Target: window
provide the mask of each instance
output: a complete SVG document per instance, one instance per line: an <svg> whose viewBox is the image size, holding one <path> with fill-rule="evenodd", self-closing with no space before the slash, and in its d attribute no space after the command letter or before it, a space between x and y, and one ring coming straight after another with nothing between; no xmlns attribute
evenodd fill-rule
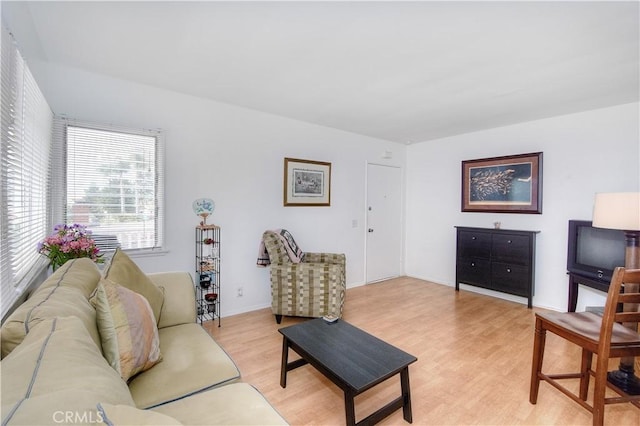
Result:
<svg viewBox="0 0 640 426"><path fill-rule="evenodd" d="M49 194L53 114L8 30L2 26L1 53L2 71L0 81L1 93L1 119L0 194L0 279L1 313L3 317L32 281L43 269L47 261L45 257L38 254L37 245L49 231Z"/></svg>
<svg viewBox="0 0 640 426"><path fill-rule="evenodd" d="M76 122L62 117L59 127L63 146L65 167L64 184L60 186L65 188L63 212L64 222L86 225L92 231L98 245L104 251L120 246L124 249L148 251L161 249L163 244L163 150L160 131L134 130Z"/></svg>

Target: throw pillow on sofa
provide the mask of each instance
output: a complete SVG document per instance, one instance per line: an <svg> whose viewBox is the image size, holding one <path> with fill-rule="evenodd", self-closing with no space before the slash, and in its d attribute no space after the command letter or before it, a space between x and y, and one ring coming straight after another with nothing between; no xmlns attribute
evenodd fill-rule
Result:
<svg viewBox="0 0 640 426"><path fill-rule="evenodd" d="M103 354L109 363L121 376L126 381L135 375L150 368L160 361L161 357L158 331L154 315L146 298L139 294L107 279L102 279L89 300L96 310L97 323L101 338Z"/></svg>
<svg viewBox="0 0 640 426"><path fill-rule="evenodd" d="M158 323L164 299L164 294L163 290L154 284L150 279L131 259L127 254L120 249L117 249L110 262L103 274L105 278L115 283L125 287L145 297L149 303L153 312L157 324Z"/></svg>

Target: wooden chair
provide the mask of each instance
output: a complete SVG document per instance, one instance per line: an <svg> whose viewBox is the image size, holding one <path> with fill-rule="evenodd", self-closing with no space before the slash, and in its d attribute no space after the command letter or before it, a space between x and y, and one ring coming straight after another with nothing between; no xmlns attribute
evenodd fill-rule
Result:
<svg viewBox="0 0 640 426"><path fill-rule="evenodd" d="M536 405L540 381L546 381L592 413L594 425L602 425L604 420L604 405L614 403L629 402L640 408L640 396L629 395L607 381L607 369L611 358L633 357L640 355L640 335L636 331L640 316L636 304L630 312L617 312L618 303L640 304L640 295L637 284L640 283L640 269L628 270L618 266L614 271L608 293L603 316L590 312L569 313L547 312L536 313L535 332L530 390L530 402ZM542 372L545 339L547 330L582 347L581 371L577 373L561 374L547 374ZM577 395L558 382L563 379L580 379L579 394ZM587 398L591 374L595 377L593 403L589 405ZM620 396L607 397L605 392L608 386ZM592 369L592 355L597 354L596 367Z"/></svg>

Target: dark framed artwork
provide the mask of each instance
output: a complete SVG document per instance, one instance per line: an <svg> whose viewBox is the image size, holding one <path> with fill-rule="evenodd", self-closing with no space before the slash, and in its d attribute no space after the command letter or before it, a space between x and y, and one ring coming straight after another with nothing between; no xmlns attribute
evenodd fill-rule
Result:
<svg viewBox="0 0 640 426"><path fill-rule="evenodd" d="M542 214L542 152L533 153L481 159L462 161L462 195L461 212L471 212L516 213Z"/></svg>
<svg viewBox="0 0 640 426"><path fill-rule="evenodd" d="M284 206L330 206L331 174L331 163L308 160L289 158L284 158Z"/></svg>

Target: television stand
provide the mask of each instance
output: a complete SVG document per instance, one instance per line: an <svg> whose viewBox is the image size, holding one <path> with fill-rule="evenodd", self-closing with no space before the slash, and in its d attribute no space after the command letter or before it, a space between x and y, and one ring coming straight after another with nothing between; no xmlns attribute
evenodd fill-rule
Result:
<svg viewBox="0 0 640 426"><path fill-rule="evenodd" d="M578 285L581 284L586 286L606 293L608 292L610 283L606 281L597 280L587 277L569 272L568 271L569 279L568 302L568 312L575 312L577 304L578 292Z"/></svg>

